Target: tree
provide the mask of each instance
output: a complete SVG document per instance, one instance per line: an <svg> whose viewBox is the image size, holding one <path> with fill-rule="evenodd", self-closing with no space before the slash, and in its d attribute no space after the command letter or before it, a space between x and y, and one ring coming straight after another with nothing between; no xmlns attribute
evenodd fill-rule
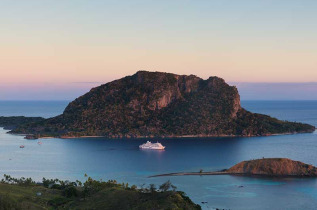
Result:
<svg viewBox="0 0 317 210"><path fill-rule="evenodd" d="M152 193L156 192L156 188L155 184L150 184L149 187L151 193Z"/></svg>
<svg viewBox="0 0 317 210"><path fill-rule="evenodd" d="M175 185L171 185L171 187L173 190L175 192L177 188Z"/></svg>
<svg viewBox="0 0 317 210"><path fill-rule="evenodd" d="M145 187L144 189L145 184L144 183L140 185L140 190L141 192L145 192Z"/></svg>
<svg viewBox="0 0 317 210"><path fill-rule="evenodd" d="M159 186L159 189L164 192L168 191L171 187L172 184L171 183L169 179L168 181Z"/></svg>
<svg viewBox="0 0 317 210"><path fill-rule="evenodd" d="M76 180L77 185L81 187L82 186L82 182L78 180Z"/></svg>

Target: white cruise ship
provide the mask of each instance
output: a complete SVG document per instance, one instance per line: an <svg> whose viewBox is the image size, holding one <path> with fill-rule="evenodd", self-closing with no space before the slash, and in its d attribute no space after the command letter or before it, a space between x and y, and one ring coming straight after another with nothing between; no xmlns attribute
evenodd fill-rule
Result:
<svg viewBox="0 0 317 210"><path fill-rule="evenodd" d="M160 143L156 142L158 143L152 143L149 141L147 141L147 142L139 146L140 149L145 149L160 150L164 150L165 146L164 146Z"/></svg>

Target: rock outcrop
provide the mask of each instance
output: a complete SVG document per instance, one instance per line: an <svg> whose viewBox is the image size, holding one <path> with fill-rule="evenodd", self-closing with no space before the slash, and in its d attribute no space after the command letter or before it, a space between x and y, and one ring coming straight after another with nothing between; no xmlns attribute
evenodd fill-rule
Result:
<svg viewBox="0 0 317 210"><path fill-rule="evenodd" d="M287 176L308 177L317 177L317 168L311 165L306 164L299 161L295 161L285 158L265 158L261 159L240 162L226 171L227 173L232 174L254 175L269 176Z"/></svg>
<svg viewBox="0 0 317 210"><path fill-rule="evenodd" d="M222 79L217 77L211 77L205 80L193 75L180 75L158 72L139 71L135 74L97 87L70 103L62 115L48 119L43 122L21 126L12 132L19 133L29 133L52 136L84 136L91 135L106 136L111 138L130 137L145 137L164 136L168 137L185 136L230 136L234 135L243 136L268 135L278 133L312 132L316 128L306 124L285 122L263 115L250 113L242 108L240 104L240 98L237 88L229 85Z"/></svg>

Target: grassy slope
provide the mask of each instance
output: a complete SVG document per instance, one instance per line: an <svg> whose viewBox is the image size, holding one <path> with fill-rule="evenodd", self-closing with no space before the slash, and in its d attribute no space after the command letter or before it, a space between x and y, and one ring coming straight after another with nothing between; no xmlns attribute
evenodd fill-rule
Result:
<svg viewBox="0 0 317 210"><path fill-rule="evenodd" d="M96 209L201 209L194 204L189 200L185 197L183 197L180 193L171 191L167 192L141 193L139 192L112 187L101 191L90 197L84 201L77 202L71 205L69 205L76 209L91 209L92 205Z"/></svg>
<svg viewBox="0 0 317 210"><path fill-rule="evenodd" d="M49 189L39 185L29 186L23 186L1 183L0 186L0 209L201 209L198 205L194 204L190 199L178 192L169 191L165 192L144 193L137 190L124 189L118 186L116 186L105 188L85 198L85 199L81 196L68 198L63 195L61 190L53 189ZM41 196L36 195L37 192L42 192Z"/></svg>
<svg viewBox="0 0 317 210"><path fill-rule="evenodd" d="M16 185L7 184L1 183L0 186L0 209L47 209L47 202L58 196L62 193L57 190L53 190L45 188L41 186L27 186L27 187ZM37 196L36 193L41 192L43 196Z"/></svg>

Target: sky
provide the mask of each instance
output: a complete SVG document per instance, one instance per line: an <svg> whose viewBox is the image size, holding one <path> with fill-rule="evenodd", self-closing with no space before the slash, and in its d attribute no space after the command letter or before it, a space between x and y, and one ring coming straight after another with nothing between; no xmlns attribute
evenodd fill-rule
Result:
<svg viewBox="0 0 317 210"><path fill-rule="evenodd" d="M205 79L211 76L219 76L239 88L241 97L247 99L317 99L317 0L239 0L192 0L128 1L88 0L0 0L0 100L69 100L77 97L91 88L124 76L133 74L139 70L159 71L181 74L194 74Z"/></svg>

